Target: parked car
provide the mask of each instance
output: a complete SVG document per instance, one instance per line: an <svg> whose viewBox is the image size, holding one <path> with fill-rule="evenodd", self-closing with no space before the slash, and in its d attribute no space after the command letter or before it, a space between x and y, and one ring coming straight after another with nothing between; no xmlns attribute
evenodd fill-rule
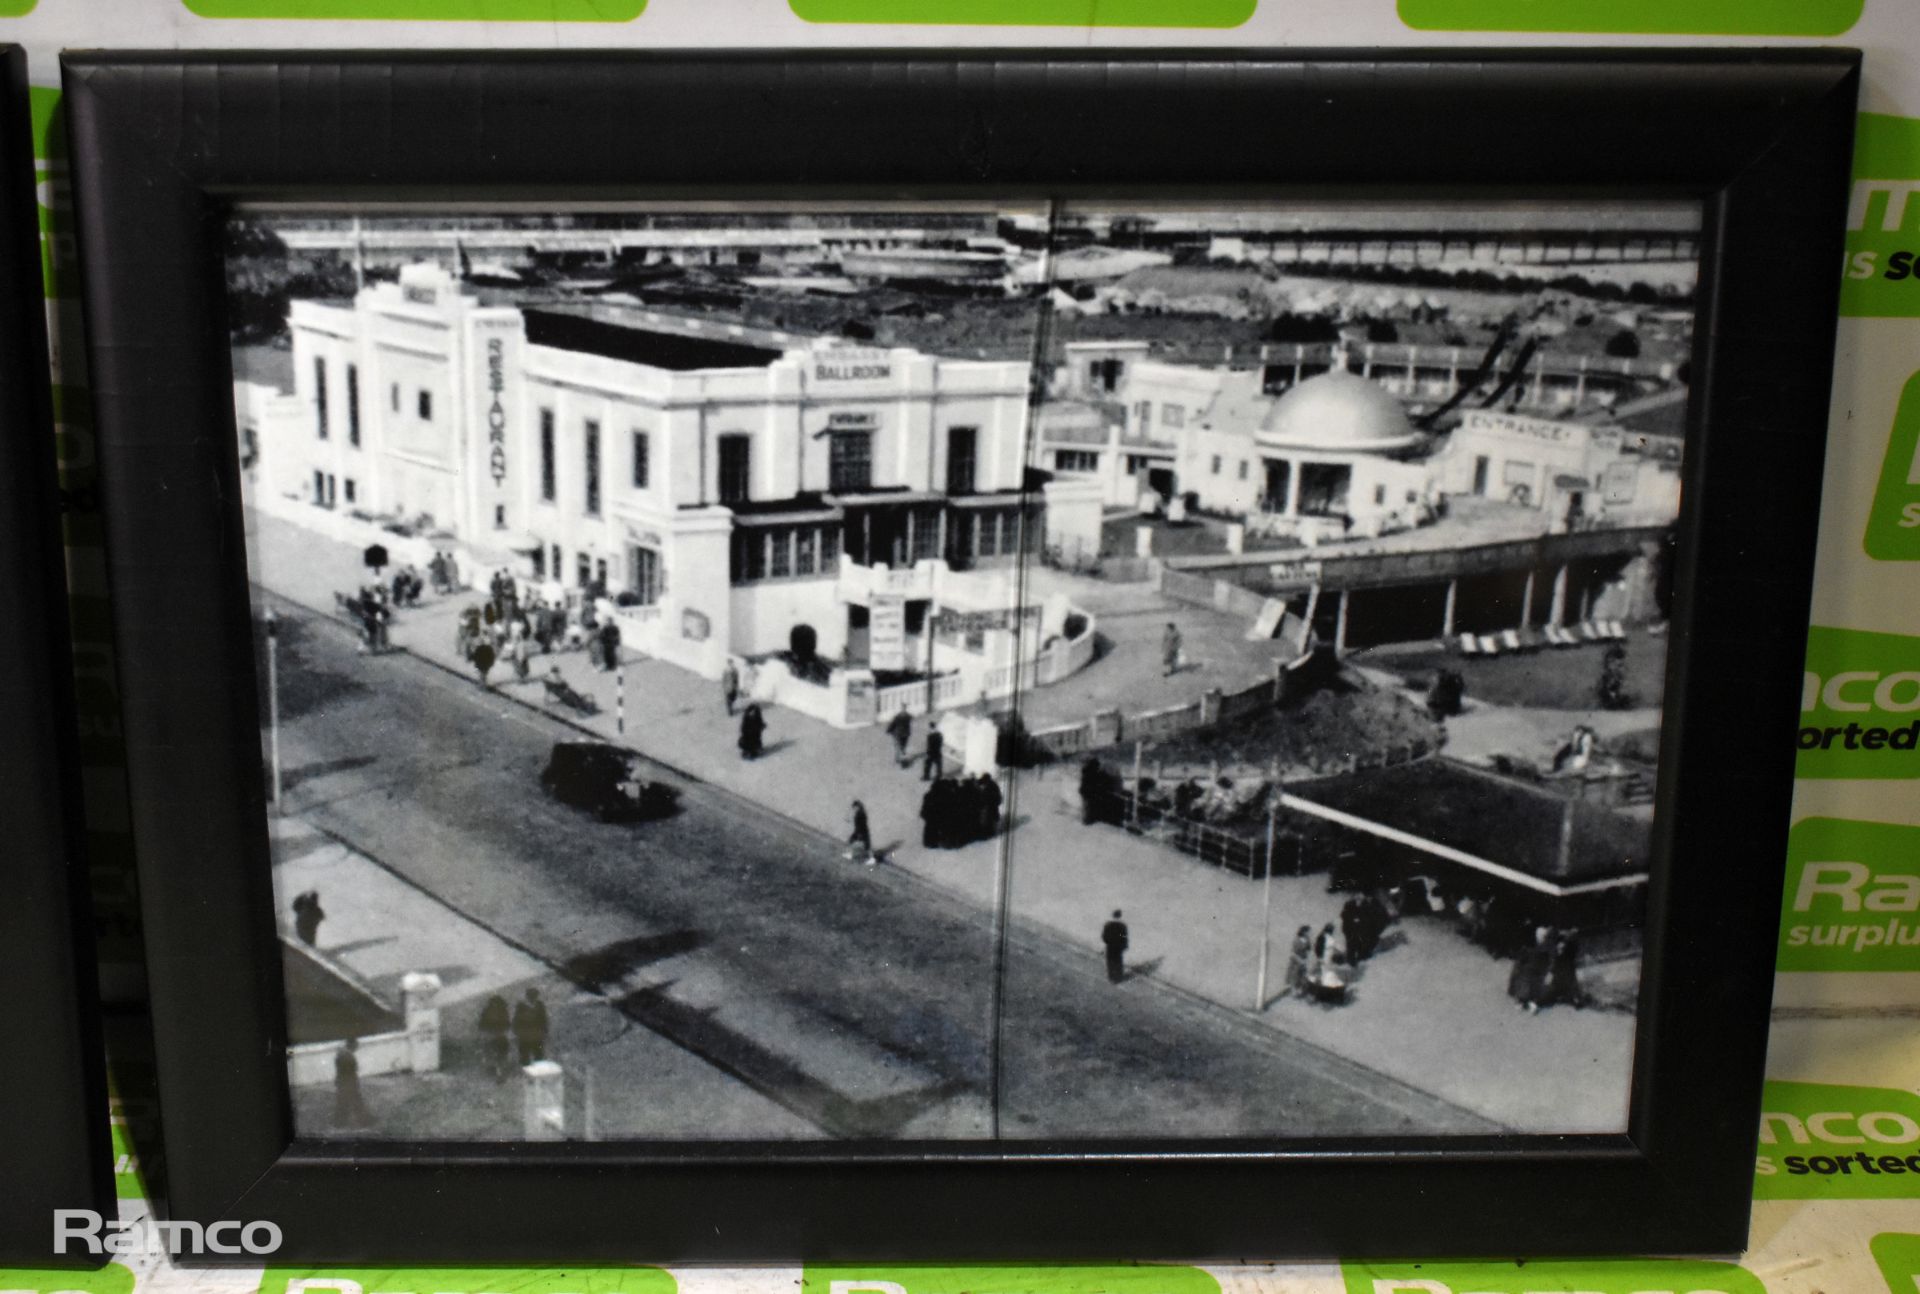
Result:
<svg viewBox="0 0 1920 1294"><path fill-rule="evenodd" d="M679 790L667 784L643 778L638 773L639 755L622 747L601 741L580 740L556 742L539 779L544 790L560 802L593 812L604 821L655 819L671 815L677 809Z"/></svg>

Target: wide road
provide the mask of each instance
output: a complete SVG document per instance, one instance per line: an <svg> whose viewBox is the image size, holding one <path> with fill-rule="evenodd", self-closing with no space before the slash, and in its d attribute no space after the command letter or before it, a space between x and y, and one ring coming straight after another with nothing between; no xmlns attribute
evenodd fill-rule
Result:
<svg viewBox="0 0 1920 1294"><path fill-rule="evenodd" d="M403 652L361 656L346 626L274 599L281 616L279 671L287 807L554 968L622 1013L788 1108L830 1137L984 1137L990 1132L990 1001L996 968L994 921L985 910L896 869L850 864L825 837L720 789L666 776L683 790L681 812L658 823L606 824L547 799L536 781L554 741L579 735L556 719ZM1146 979L1109 986L1096 956L1037 931L1015 927L1002 971L1000 1134L1007 1137L1393 1134L1491 1130L1486 1122L1426 1094ZM780 777L778 752L766 759L765 777Z"/></svg>

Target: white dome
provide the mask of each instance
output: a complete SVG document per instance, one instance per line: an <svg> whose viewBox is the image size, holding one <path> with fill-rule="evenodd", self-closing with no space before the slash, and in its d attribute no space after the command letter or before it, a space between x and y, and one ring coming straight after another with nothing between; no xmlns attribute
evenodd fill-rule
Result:
<svg viewBox="0 0 1920 1294"><path fill-rule="evenodd" d="M1277 449L1378 453L1393 453L1413 447L1421 438L1396 398L1374 382L1344 370L1334 370L1303 381L1278 398L1263 428L1256 434L1259 445Z"/></svg>

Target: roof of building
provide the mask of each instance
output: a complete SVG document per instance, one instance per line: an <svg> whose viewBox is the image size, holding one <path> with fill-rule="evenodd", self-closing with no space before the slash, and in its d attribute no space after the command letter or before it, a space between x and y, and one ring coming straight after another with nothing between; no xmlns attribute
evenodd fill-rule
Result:
<svg viewBox="0 0 1920 1294"><path fill-rule="evenodd" d="M1539 787L1441 758L1432 758L1394 767L1369 769L1296 784L1287 789L1300 798L1357 816L1556 884L1573 884L1646 872L1651 862L1650 828L1646 822ZM1563 815L1574 815L1564 858L1559 847Z"/></svg>
<svg viewBox="0 0 1920 1294"><path fill-rule="evenodd" d="M1644 435L1679 437L1685 436L1689 403L1689 387L1679 386L1617 406L1610 413L1606 424Z"/></svg>
<svg viewBox="0 0 1920 1294"><path fill-rule="evenodd" d="M1415 447L1422 440L1397 399L1378 384L1340 368L1304 380L1277 398L1264 393L1258 370L1238 370L1221 374L1219 388L1201 416L1201 425L1211 430L1248 435L1266 449L1395 454Z"/></svg>
<svg viewBox="0 0 1920 1294"><path fill-rule="evenodd" d="M735 341L648 330L603 321L571 313L530 309L524 312L528 343L675 371L723 368L765 367L781 357L782 350Z"/></svg>
<svg viewBox="0 0 1920 1294"><path fill-rule="evenodd" d="M1273 402L1263 427L1256 434L1261 445L1273 448L1385 453L1401 452L1420 443L1420 434L1412 425L1398 399L1376 383L1340 368L1301 381Z"/></svg>

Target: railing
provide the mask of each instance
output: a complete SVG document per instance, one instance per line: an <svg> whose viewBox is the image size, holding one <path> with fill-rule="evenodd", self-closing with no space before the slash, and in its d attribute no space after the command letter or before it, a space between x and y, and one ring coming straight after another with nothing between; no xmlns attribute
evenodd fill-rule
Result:
<svg viewBox="0 0 1920 1294"><path fill-rule="evenodd" d="M1297 872L1299 855L1295 839L1290 835L1278 836L1270 857L1265 826L1252 832L1219 826L1179 814L1168 807L1139 799L1138 792L1122 788L1097 793L1094 820L1107 822L1196 858L1208 864L1253 879L1264 878L1270 865L1278 872Z"/></svg>

